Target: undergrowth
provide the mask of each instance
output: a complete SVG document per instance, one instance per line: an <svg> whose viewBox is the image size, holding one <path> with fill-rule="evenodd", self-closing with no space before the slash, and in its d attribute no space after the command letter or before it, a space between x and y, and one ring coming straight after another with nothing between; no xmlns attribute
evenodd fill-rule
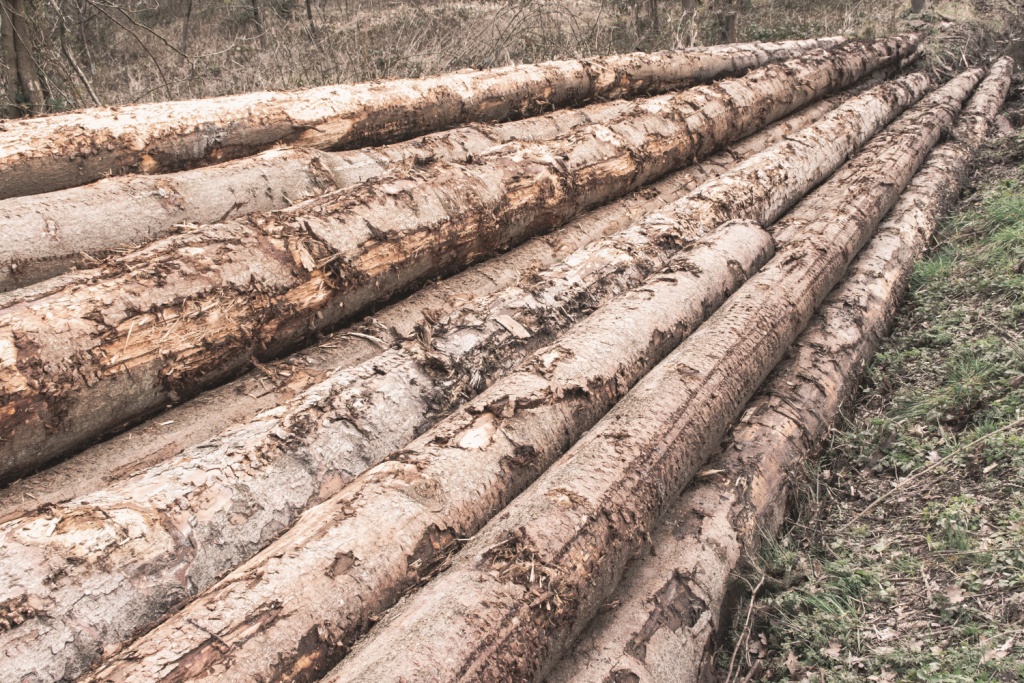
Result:
<svg viewBox="0 0 1024 683"><path fill-rule="evenodd" d="M763 572L767 578L756 600L745 663L749 680L846 681L1024 681L1024 255L1024 166L1019 166L1023 133L991 147L981 162L991 164L961 210L940 228L932 253L914 271L908 297L892 333L872 363L857 399L832 434L825 452L809 473L803 499L781 540L768 540L748 581L755 585ZM885 495L873 510L866 506Z"/></svg>

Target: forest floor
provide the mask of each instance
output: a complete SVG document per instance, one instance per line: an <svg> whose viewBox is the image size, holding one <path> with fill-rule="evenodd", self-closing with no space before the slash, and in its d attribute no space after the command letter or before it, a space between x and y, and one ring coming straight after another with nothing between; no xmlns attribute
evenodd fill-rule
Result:
<svg viewBox="0 0 1024 683"><path fill-rule="evenodd" d="M1024 156L1024 106L1018 77L1006 108L981 156L960 207L945 221L927 258L918 265L892 333L871 364L857 396L831 433L819 460L807 465L782 538L767 540L760 555L736 582L741 593L759 585L752 609L748 600L735 609L732 630L718 655L722 681L1024 681Z"/></svg>

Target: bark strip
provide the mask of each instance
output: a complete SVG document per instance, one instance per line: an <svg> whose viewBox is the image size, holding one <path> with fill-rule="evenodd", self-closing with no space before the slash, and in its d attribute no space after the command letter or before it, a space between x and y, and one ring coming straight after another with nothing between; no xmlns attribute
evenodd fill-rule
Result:
<svg viewBox="0 0 1024 683"><path fill-rule="evenodd" d="M710 474L691 485L671 508L652 535L652 549L630 567L609 603L616 606L597 617L548 679L552 683L632 680L644 683L697 683L703 667L712 667L716 633L726 617L722 614L730 576L738 569L742 557L755 554L762 535L776 533L783 516L786 491L804 460L816 452L844 402L852 395L860 375L888 331L916 260L926 247L943 212L958 198L971 160L1008 91L1013 62L1006 58L997 62L962 113L952 140L933 150L875 236L855 260L846 277L751 402L724 442L726 446L707 467Z"/></svg>
<svg viewBox="0 0 1024 683"><path fill-rule="evenodd" d="M453 548L454 540L469 535L520 491L590 426L668 349L663 335L643 336L647 325L670 323L669 312L695 303L677 292L652 320L640 317L639 308L625 320L614 311L639 306L634 300L678 280L654 277L643 291L626 296L625 304L601 308L548 350L535 353L524 370L506 377L399 453L397 460L372 469L325 504L307 512L285 536L140 641L103 672L104 680L121 680L136 675L144 679L198 675L192 661L238 677L301 678L329 666L376 615L433 570ZM581 280L594 262L631 272L640 265L628 253L648 260L660 250L667 254L736 213L771 222L842 163L853 150L924 91L928 79L913 74L855 98L809 127L669 206L686 219L671 221L660 212L612 237L591 244L557 268L566 284ZM345 573L333 569L338 557L350 555L361 563ZM411 482L425 494L410 496L410 463L423 463ZM550 280L534 289L538 299L557 289ZM460 434L503 434L496 440L454 437ZM224 650L208 647L208 629L216 627L215 640ZM706 273L685 263L676 266L696 277ZM283 599L295 607L282 612L271 607ZM445 480L445 472L459 473L455 486ZM318 601L326 590L333 596L331 606ZM247 629L255 620L260 622L259 635ZM104 500L104 511L123 507ZM384 407L392 423L397 412Z"/></svg>
<svg viewBox="0 0 1024 683"><path fill-rule="evenodd" d="M662 92L744 72L770 62L790 59L811 49L836 47L846 41L839 37L816 40L745 44L717 48L617 55L586 60L570 60L367 84L331 86L284 93L267 92L191 101L93 109L7 125L0 137L0 198L47 192L92 182L110 174L168 172L249 155L280 143L323 149L348 149L390 143L466 123L528 117L552 108L575 106L595 100L620 98Z"/></svg>
<svg viewBox="0 0 1024 683"><path fill-rule="evenodd" d="M545 675L571 641L606 602L629 560L639 555L664 508L701 467L745 403L784 354L902 191L981 76L976 69L954 79L876 138L844 168L771 229L777 250L775 257L643 380L560 460L467 544L447 571L395 609L324 681L354 682L532 680Z"/></svg>
<svg viewBox="0 0 1024 683"><path fill-rule="evenodd" d="M755 71L746 77L688 91L650 109L638 103L633 112L605 125L586 126L548 143L509 143L469 164L441 164L400 177L390 174L287 210L184 231L118 259L48 296L0 309L0 427L7 436L0 444L0 479L38 465L120 425L225 380L246 367L251 358L269 359L295 348L312 333L338 323L429 278L451 272L547 230L586 209L622 195L859 78L870 70L894 61L916 44L912 38L893 38L868 45L846 46Z"/></svg>

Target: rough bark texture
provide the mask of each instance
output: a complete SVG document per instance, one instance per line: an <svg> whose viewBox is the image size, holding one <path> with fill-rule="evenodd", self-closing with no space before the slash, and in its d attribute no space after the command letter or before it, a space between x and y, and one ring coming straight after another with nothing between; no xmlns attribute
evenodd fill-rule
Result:
<svg viewBox="0 0 1024 683"><path fill-rule="evenodd" d="M869 245L858 256L841 285L832 294L725 439L726 447L708 466L709 475L693 484L667 513L652 537L651 552L635 560L609 602L616 607L597 617L548 679L552 683L630 680L639 683L698 683L703 665L710 667L730 576L737 570L742 556L754 553L762 535L774 533L781 521L787 488L803 461L816 450L887 330L916 260L926 246L943 211L958 197L969 163L1008 90L1012 61L1000 60L972 98L954 132L954 140L933 150Z"/></svg>
<svg viewBox="0 0 1024 683"><path fill-rule="evenodd" d="M331 666L371 618L394 602L400 591L427 577L463 534L481 525L479 503L494 511L532 479L621 396L627 388L696 326L770 256L770 238L757 228L744 224L685 250L664 273L598 310L549 347L539 350L521 369L502 380L381 465L365 473L352 487L303 515L296 527L250 564L244 565L203 597L218 610L192 605L177 618L162 625L93 677L97 680L187 680L213 674L224 680L310 680ZM308 598L331 589L332 600L309 609ZM296 609L280 609L282 583ZM212 639L202 629L217 627L218 636ZM390 588L368 593L365 584ZM268 559L276 555L287 560L285 566ZM259 622L258 632L246 626L254 618Z"/></svg>
<svg viewBox="0 0 1024 683"><path fill-rule="evenodd" d="M673 174L632 195L595 210L546 235L452 277L430 285L351 328L335 334L316 345L268 365L222 387L211 390L118 437L102 443L54 467L0 489L0 522L24 514L46 504L61 502L92 492L216 435L231 425L249 421L261 410L273 408L335 372L367 360L404 339L414 338L418 328L429 326L428 320L439 321L461 306L519 282L533 282L542 271L601 236L610 235L687 194L702 183L808 125L854 95L845 93L812 105L700 163Z"/></svg>
<svg viewBox="0 0 1024 683"><path fill-rule="evenodd" d="M0 198L51 191L95 181L109 174L167 172L248 155L282 142L304 147L340 149L387 143L474 121L490 121L530 116L548 109L577 105L596 99L610 99L682 88L710 79L734 75L773 61L786 60L813 48L830 48L845 42L841 37L817 40L750 44L701 49L634 54L506 67L492 70L367 84L327 87L284 93L258 93L194 101L93 109L9 125L0 137L0 172L5 179Z"/></svg>
<svg viewBox="0 0 1024 683"><path fill-rule="evenodd" d="M477 124L384 147L340 152L329 152L300 148L270 150L256 156L174 174L122 176L104 179L92 184L44 194L16 197L0 201L0 225L4 225L5 249L0 258L0 292L54 277L74 267L93 268L100 258L146 244L169 233L175 225L187 223L208 224L249 213L275 210L373 178L389 170L424 166L436 161L468 161L493 147L512 141L548 140L569 133L575 126L608 121L623 113L631 103L619 100L498 125Z"/></svg>
<svg viewBox="0 0 1024 683"><path fill-rule="evenodd" d="M287 210L184 231L113 261L58 292L0 310L0 426L8 436L0 445L0 478L34 467L120 424L226 378L244 368L251 358L268 359L295 347L311 333L338 322L421 281L455 270L546 230L581 211L628 192L863 75L866 71L896 60L917 43L909 38L838 48L835 54L818 53L710 86L694 88L652 108L639 104L629 114L606 125L584 126L571 135L545 143L503 145L472 164L441 164L398 177L390 174Z"/></svg>
<svg viewBox="0 0 1024 683"><path fill-rule="evenodd" d="M630 325L614 312L649 292L632 293L610 313L601 308L574 333L584 342L562 338L551 353L539 353L526 365L532 370L500 380L474 402L402 451L399 463L379 466L323 505L305 514L290 532L189 607L180 619L175 617L138 642L116 663L103 671L104 679L119 680L130 675L138 658L141 678L199 675L192 662L219 672L228 667L241 681L256 675L304 679L334 662L369 620L432 570L452 548L452 539L471 534L588 428L660 355L634 348L627 353L615 344L652 345L663 353L664 338L622 335L622 329L640 334L644 324L668 324L669 312L695 303L684 299L663 307L664 316L652 320L630 317ZM670 206L687 218L672 222L659 213L612 237L589 245L555 269L566 283L584 280L593 263L633 271L657 254L713 228L734 212L770 222L836 167L867 137L926 90L927 78L914 75L880 87L843 105L807 130L793 135L777 149L764 152ZM429 494L417 502L409 502L409 462L428 464L438 457L437 469L412 482ZM368 562L357 571L341 575L332 568L339 557L349 553ZM206 635L188 624L203 615L205 629L217 624L216 643L226 643L224 652L210 647ZM506 435L487 444L451 437L461 432L482 433L476 428ZM332 590L333 603L307 610L312 594ZM370 550L394 539L400 544L370 563ZM272 606L284 596L303 596L292 601L296 608L282 611ZM445 506L433 509L438 499L428 492L445 485ZM550 368L574 380L550 384ZM441 472L460 472L459 482L446 484ZM642 368L628 361L639 353L651 363ZM550 280L535 290L545 294L557 290ZM258 638L245 627L255 621L261 624ZM596 387L589 393L570 390L573 386ZM621 337L604 335L613 325ZM668 287L655 277L650 287ZM409 514L389 515L388 510L407 510ZM352 511L346 518L339 517L338 510ZM350 539L361 539L356 547L349 546ZM600 345L587 340L600 335ZM311 546L310 538L326 539Z"/></svg>
<svg viewBox="0 0 1024 683"><path fill-rule="evenodd" d="M394 610L324 681L467 681L530 680L543 675L612 593L627 562L639 554L668 501L696 474L748 399L784 354L899 195L980 77L976 70L953 80L882 134L771 231L778 249L774 258L646 378L532 487L508 506L461 551L450 569Z"/></svg>

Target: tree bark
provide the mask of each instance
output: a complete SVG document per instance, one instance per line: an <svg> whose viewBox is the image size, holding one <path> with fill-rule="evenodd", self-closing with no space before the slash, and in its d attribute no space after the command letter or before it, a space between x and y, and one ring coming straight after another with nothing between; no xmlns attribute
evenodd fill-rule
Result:
<svg viewBox="0 0 1024 683"><path fill-rule="evenodd" d="M620 98L678 89L704 81L740 73L772 61L786 60L816 47L833 47L845 41L841 37L816 40L750 44L715 50L622 55L517 66L470 73L346 86L330 86L287 93L258 93L186 102L149 104L64 114L31 123L20 122L0 135L0 172L4 177L0 198L52 191L91 182L111 174L168 172L249 155L281 143L324 149L348 149L393 142L472 121L490 121L530 116L549 109L578 105L593 100Z"/></svg>
<svg viewBox="0 0 1024 683"><path fill-rule="evenodd" d="M186 223L208 224L247 214L285 208L303 200L360 183L392 170L427 166L437 161L467 162L492 148L511 141L546 141L569 133L577 126L611 121L629 110L630 102L619 100L497 125L480 124L433 134L390 146L332 153L300 148L270 150L259 155L175 174L121 176L55 192L0 200L0 225L4 225L7 247L0 257L0 293L56 276L73 267L92 268L100 258L151 242L171 232L174 226ZM652 103L663 101L665 96L652 99Z"/></svg>
<svg viewBox="0 0 1024 683"><path fill-rule="evenodd" d="M708 466L709 474L694 483L672 507L652 536L652 550L628 570L610 602L617 607L597 617L548 680L557 683L636 679L653 683L698 683L704 669L710 669L719 626L728 620L723 614L730 577L737 571L742 557L755 555L762 535L778 530L788 489L802 462L815 453L842 405L856 389L858 378L888 330L914 264L927 245L944 210L957 199L971 161L1009 87L1012 62L997 62L962 114L953 139L935 149L836 290L731 430L723 450Z"/></svg>
<svg viewBox="0 0 1024 683"><path fill-rule="evenodd" d="M29 114L37 115L45 112L45 99L31 44L31 35L28 25L24 0L5 0L9 3L6 8L6 13L10 16L13 32L13 39L16 69L20 91L26 102L25 107ZM5 176L5 185L9 180ZM4 190L0 190L1 197Z"/></svg>
<svg viewBox="0 0 1024 683"><path fill-rule="evenodd" d="M275 406L328 377L330 373L358 364L416 333L417 328L429 326L425 314L438 321L468 301L481 298L520 281L534 281L539 273L601 236L610 235L687 194L697 186L812 123L853 95L846 93L812 105L700 163L673 174L632 195L591 212L546 236L535 238L524 245L442 281L430 285L357 325L328 337L323 342L254 371L236 381L210 391L130 431L44 471L0 489L0 522L52 503L58 503L92 492L216 435L233 424L247 422L259 412Z"/></svg>
<svg viewBox="0 0 1024 683"><path fill-rule="evenodd" d="M980 76L975 70L953 80L879 136L838 173L771 229L777 251L775 257L643 380L552 468L470 541L441 576L396 608L340 665L323 679L327 683L340 681L531 680L543 677L590 618L607 602L628 560L638 556L667 503L700 469L738 413L804 327L916 171Z"/></svg>
<svg viewBox="0 0 1024 683"><path fill-rule="evenodd" d="M309 335L340 322L427 279L454 271L549 229L580 212L632 190L863 75L865 70L896 59L910 41L891 40L801 58L710 87L699 87L675 96L670 106L647 108L639 102L632 112L606 125L585 127L549 143L511 143L480 157L473 165L443 164L398 176L389 173L350 190L312 200L291 209L183 231L115 260L52 295L0 309L0 425L7 434L0 446L0 478L34 467L115 427L231 377L254 358L269 359L295 348Z"/></svg>
<svg viewBox="0 0 1024 683"><path fill-rule="evenodd" d="M101 680L122 680L138 665L145 679L196 675L197 667L229 668L238 679L305 677L332 664L372 618L429 573L452 548L452 539L471 534L587 429L669 348L664 326L679 330L672 311L687 310L695 301L664 289L691 280L653 277L645 287L603 307L546 350L538 351L520 367L527 369L501 379L474 400L401 451L397 460L374 467L324 504L307 512L287 534L169 621L141 640L101 673ZM570 290L600 263L604 271L634 271L646 261L650 269L696 235L708 231L738 211L769 222L842 163L849 153L925 89L927 79L915 74L851 100L809 128L668 206L684 219L669 221L661 213L582 249L553 270L559 277L530 280L533 296ZM291 610L264 620L267 603L287 595L299 607L329 586L336 599L329 608ZM149 539L119 547L117 553L138 553L134 562L153 569L177 563L154 559L154 544ZM101 508L139 510L139 490L151 500L153 487L137 480L122 487L134 499L122 505L107 497ZM400 421L409 411L383 406L384 418L372 423L361 414L355 417L365 434ZM85 513L101 524L88 497L52 512L59 518ZM198 532L197 522L191 520L193 542L203 549L206 536L221 544L227 532L222 522L214 533ZM360 558L359 569L342 574L330 569L341 555ZM337 409L294 423L331 424L348 413ZM313 443L339 442L338 436L317 429L300 438ZM226 651L211 650L203 631L218 623L215 639ZM70 570L68 598L77 595L83 575ZM455 435L502 434L502 438L481 444ZM224 470L196 450L181 459L203 458L203 470ZM409 498L409 467L424 467L411 483L424 494ZM382 539L398 539L398 544L376 558L370 547L380 548ZM561 301L542 298L534 306L561 308ZM534 328L523 305L510 310ZM260 461L267 457L249 440L246 448ZM420 392L410 381L398 394L404 397ZM43 551L57 565L67 564L57 551ZM261 622L258 638L242 624ZM153 601L159 595L135 592L135 599ZM319 629L328 635L310 642L306 635ZM710 278L711 268L693 269L691 273ZM758 244L746 229L741 244ZM212 497L199 491L189 498L200 502ZM49 536L38 548L63 542ZM279 489L283 477L266 473ZM316 449L302 446L290 450L307 454ZM446 482L445 473L457 473L456 482ZM111 558L106 566L132 564ZM203 622L198 630L186 625L198 619ZM265 571L267 561L276 563L273 573ZM246 490L262 490L247 479ZM642 311L661 311L649 320ZM169 525L146 522L159 531ZM281 508L267 502L268 513ZM343 520L337 511L352 510Z"/></svg>
<svg viewBox="0 0 1024 683"><path fill-rule="evenodd" d="M0 0L0 54L5 85L6 99L4 106L0 111L0 116L13 118L19 115L21 110L18 106L18 76L16 67L17 59L14 36L12 11L8 0Z"/></svg>
<svg viewBox="0 0 1024 683"><path fill-rule="evenodd" d="M189 35L190 21L193 8L193 0L185 0L185 5L184 14L182 22L182 32L179 51L184 59L188 52L189 44Z"/></svg>
<svg viewBox="0 0 1024 683"><path fill-rule="evenodd" d="M443 464L422 458L427 442L432 453L467 453L500 450L506 454L505 464L512 478L530 477L537 465L552 458L547 440L535 454L528 438L539 431L551 436L571 410L592 422L646 370L692 329L770 255L770 238L745 224L691 247L657 279L603 307L527 364L533 371L520 371L497 383L498 391L488 391L405 450L399 457L368 473L356 498L345 496L316 509L317 524L343 521L338 512L344 508L357 510L348 529L326 526L328 544L355 529L369 533L352 538L361 565L366 541L378 544L385 536L364 526L376 515L386 513L389 527L400 520L422 521L424 512L433 517L448 506L435 479L442 470L461 479L451 468L457 457ZM133 674L158 680L193 680L212 668L225 680L253 680L257 675L276 680L308 680L325 671L363 624L334 622L323 633L333 642L317 648L293 629L308 624L310 615L287 612L262 622L258 641L273 633L284 647L274 654L227 634L241 650L225 650L202 645L186 654L175 647L193 640L196 634L173 626L174 642L153 641L166 653L186 655L152 669L157 660L146 660L144 669ZM401 568L396 578L405 583L428 571L438 551L450 551L455 543L455 527L441 526L416 539L408 537L380 548L379 560L366 556L366 566ZM326 560L328 572L310 578L319 584L331 574L329 567L337 564L339 579L349 563L320 555L326 547L301 531L305 559L317 567ZM99 670L96 680L120 680L132 667L119 666ZM576 430L574 424L555 436L554 449L565 449ZM219 591L233 603L240 597L236 580ZM380 608L397 595L367 595L371 604ZM534 426L523 414L534 413L551 421ZM491 477L504 475L494 468L488 454L485 467ZM344 593L352 591L358 578L350 573ZM453 510L465 510L460 494L453 502ZM416 555L422 545L425 561L421 566ZM289 580L302 563L289 565ZM345 604L365 613L364 607L346 600ZM479 478L476 473L466 473L472 481ZM270 597L261 591L251 596Z"/></svg>

